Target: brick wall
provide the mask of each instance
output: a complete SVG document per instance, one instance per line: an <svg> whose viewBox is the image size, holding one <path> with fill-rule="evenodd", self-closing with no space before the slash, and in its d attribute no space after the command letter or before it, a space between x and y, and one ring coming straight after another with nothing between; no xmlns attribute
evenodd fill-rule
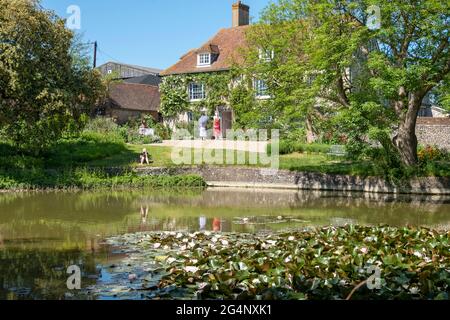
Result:
<svg viewBox="0 0 450 320"><path fill-rule="evenodd" d="M441 148L445 149L450 150L450 118L418 118L416 132L420 145L435 145Z"/></svg>

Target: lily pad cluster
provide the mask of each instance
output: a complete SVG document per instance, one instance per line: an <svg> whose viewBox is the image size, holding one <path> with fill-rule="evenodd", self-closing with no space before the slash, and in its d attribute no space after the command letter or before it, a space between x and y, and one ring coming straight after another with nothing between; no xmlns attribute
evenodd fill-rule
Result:
<svg viewBox="0 0 450 320"><path fill-rule="evenodd" d="M191 233L183 232L145 233L129 234L109 239L108 244L122 248L120 252L129 255L120 265L108 267L109 281L101 281L89 290L100 298L176 299L347 299L448 299L450 288L450 231L437 231L421 228L397 228L385 226L370 227L348 225L343 227L329 227L276 233L244 234L201 232ZM379 270L379 276L373 270Z"/></svg>

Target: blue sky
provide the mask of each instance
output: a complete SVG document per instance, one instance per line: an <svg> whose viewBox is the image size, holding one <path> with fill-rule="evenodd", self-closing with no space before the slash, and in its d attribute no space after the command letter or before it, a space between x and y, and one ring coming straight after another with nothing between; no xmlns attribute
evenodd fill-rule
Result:
<svg viewBox="0 0 450 320"><path fill-rule="evenodd" d="M164 69L177 62L180 57L189 50L200 46L216 33L219 29L231 27L231 6L236 0L42 0L42 7L53 10L61 17L68 18L67 8L71 5L77 5L81 11L81 31L84 35L84 41L98 41L99 48L98 59L98 65L111 60L120 62ZM270 0L244 0L243 2L250 6L252 21L257 21L261 10L269 4Z"/></svg>

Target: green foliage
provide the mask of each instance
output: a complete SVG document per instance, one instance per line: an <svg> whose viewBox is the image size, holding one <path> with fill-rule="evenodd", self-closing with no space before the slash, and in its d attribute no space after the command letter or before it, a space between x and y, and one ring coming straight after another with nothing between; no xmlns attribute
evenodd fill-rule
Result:
<svg viewBox="0 0 450 320"><path fill-rule="evenodd" d="M301 153L309 153L326 154L330 152L331 145L323 144L306 144L295 141L289 140L281 140L279 144L279 155L286 155L291 154L296 152ZM271 143L268 146L268 152L270 155L271 149Z"/></svg>
<svg viewBox="0 0 450 320"><path fill-rule="evenodd" d="M73 169L50 170L42 169L29 169L16 171L0 169L0 190L36 190L49 189L54 190L83 189L82 190L108 188L106 189L129 188L202 188L207 185L201 177L189 175L183 176L168 176L170 175L144 176L138 175L132 171L114 174L99 168L95 169L81 168Z"/></svg>
<svg viewBox="0 0 450 320"><path fill-rule="evenodd" d="M123 140L120 136L110 135L93 132L84 132L80 137L75 138L62 139L45 153L45 165L52 168L59 167L78 166L96 160L107 158L126 151L126 148Z"/></svg>
<svg viewBox="0 0 450 320"><path fill-rule="evenodd" d="M443 161L450 160L450 153L447 151L439 148L435 146L427 146L423 147L420 147L418 152L419 162L421 165L425 165L431 162L439 161Z"/></svg>
<svg viewBox="0 0 450 320"><path fill-rule="evenodd" d="M133 128L129 128L128 130L127 137L126 139L127 143L136 144L146 144L161 143L162 139L158 136L157 135L153 136L144 136L140 134L139 133L137 129Z"/></svg>
<svg viewBox="0 0 450 320"><path fill-rule="evenodd" d="M228 86L231 79L228 72L214 72L208 73L174 75L164 77L160 86L161 98L161 112L163 116L170 119L174 119L180 114L187 111L193 111L200 112L201 109L206 108L212 115L218 105L226 105L229 94ZM205 84L206 90L206 97L203 101L190 103L188 93L189 84L193 82Z"/></svg>
<svg viewBox="0 0 450 320"><path fill-rule="evenodd" d="M302 132L301 140L305 140L307 131L312 134L319 134L318 122L323 121L323 116L327 111L328 107L317 103L318 87L310 82L314 70L305 62L305 47L308 36L308 31L305 24L297 22L302 16L294 13L292 17L293 21L279 21L271 16L272 11L275 6L270 6L263 15L261 22L248 30L247 37L250 47L245 52L245 61L234 71L245 75L245 79L256 79L263 80L267 86L271 98L262 104L266 108L262 108L258 105L251 105L246 109L241 110L237 115L243 119L257 119L262 116L270 117L275 126L281 129L283 136L292 135L292 132ZM259 56L261 52L273 53L273 57L266 61ZM312 125L307 126L307 120Z"/></svg>
<svg viewBox="0 0 450 320"><path fill-rule="evenodd" d="M345 136L347 150L353 159L364 159L368 157L377 160L381 160L385 163L386 167L389 167L401 165L397 152L391 142L391 125L395 115L392 110L385 107L379 104L370 102L360 105L356 103L351 104L348 108L341 110L337 116L333 119L334 134L338 136ZM379 152L379 145L383 146L383 152Z"/></svg>
<svg viewBox="0 0 450 320"><path fill-rule="evenodd" d="M125 139L124 132L118 124L112 118L102 117L97 117L89 120L84 128L84 133L95 133L101 135L112 137L119 139L124 137Z"/></svg>
<svg viewBox="0 0 450 320"><path fill-rule="evenodd" d="M82 124L83 117L104 93L105 89L101 81L99 73L87 67L83 59L78 59L74 53L78 49L73 44L73 33L65 27L65 22L51 12L41 9L38 1L17 0L0 2L0 90L0 128L16 146L37 154L56 141L68 130L79 129Z"/></svg>
<svg viewBox="0 0 450 320"><path fill-rule="evenodd" d="M147 144L158 143L162 141L160 134L167 138L169 135L169 131L163 124L155 123L152 116L144 117L144 120L149 128L155 128L155 136L144 136L139 134L139 129L142 121L136 120L131 121L124 125L120 126L111 118L103 117L97 117L89 121L85 127L84 134L92 134L107 137L112 140L135 144Z"/></svg>
<svg viewBox="0 0 450 320"><path fill-rule="evenodd" d="M148 299L163 298L225 299L302 300L327 300L360 299L382 300L449 299L450 278L449 233L419 228L369 227L349 225L344 227L329 227L271 234L230 234L201 232L192 234L186 233L154 233L142 235L126 235L110 239L109 244L127 248L132 253L132 258L113 270L116 279L126 278L127 286L133 286L127 280L130 273L137 274L136 282L143 281L142 295ZM352 290L372 275L367 269L374 266L380 268L380 289L370 290L364 285L350 297ZM100 284L95 287L95 293L103 295L111 295L111 286L104 287ZM157 267L142 273L142 265L147 264ZM124 293L122 287L113 292ZM117 281L118 287L124 283Z"/></svg>
<svg viewBox="0 0 450 320"><path fill-rule="evenodd" d="M238 71L234 70L230 72L218 72L181 75L173 75L164 77L160 86L161 96L161 111L164 117L173 120L177 120L177 116L188 111L193 112L194 117L199 117L201 110L206 109L209 114L213 115L218 106L228 106L232 107L235 113L235 128L272 128L273 109L270 101L260 101L255 98L255 94L252 83L252 77L245 80L241 76L236 76ZM189 84L193 82L205 84L206 98L201 101L189 102L188 90Z"/></svg>
<svg viewBox="0 0 450 320"><path fill-rule="evenodd" d="M161 105L160 109L163 116L168 119L174 119L180 114L185 111L189 110L188 83L187 79L182 76L169 76L163 78L160 85L161 101Z"/></svg>
<svg viewBox="0 0 450 320"><path fill-rule="evenodd" d="M248 40L251 45L244 68L248 75L261 77L265 80L274 98L273 115L290 131L293 125L311 131L307 124L312 124L314 133L320 132L316 127L327 118L337 116L346 123L338 124L348 138L348 144L352 154L369 156L373 143L379 144L384 150L383 160L387 166L400 165L413 166L417 164L417 155L414 124L424 96L434 90L438 100L444 104L448 97L449 68L448 2L436 1L411 2L384 0L345 1L335 0L331 1L279 0L266 8L261 17L261 23L249 30ZM367 10L372 4L381 8L381 28L374 30L369 29L366 24L371 13ZM259 49L275 51L274 58L268 62L260 61L258 54Z"/></svg>

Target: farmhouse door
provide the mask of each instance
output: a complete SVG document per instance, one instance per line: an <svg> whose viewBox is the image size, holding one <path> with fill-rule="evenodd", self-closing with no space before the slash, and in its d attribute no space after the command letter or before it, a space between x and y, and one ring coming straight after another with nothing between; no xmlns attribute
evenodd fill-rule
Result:
<svg viewBox="0 0 450 320"><path fill-rule="evenodd" d="M226 131L232 129L232 112L230 111L223 111L222 114L222 137L225 138L226 138Z"/></svg>

